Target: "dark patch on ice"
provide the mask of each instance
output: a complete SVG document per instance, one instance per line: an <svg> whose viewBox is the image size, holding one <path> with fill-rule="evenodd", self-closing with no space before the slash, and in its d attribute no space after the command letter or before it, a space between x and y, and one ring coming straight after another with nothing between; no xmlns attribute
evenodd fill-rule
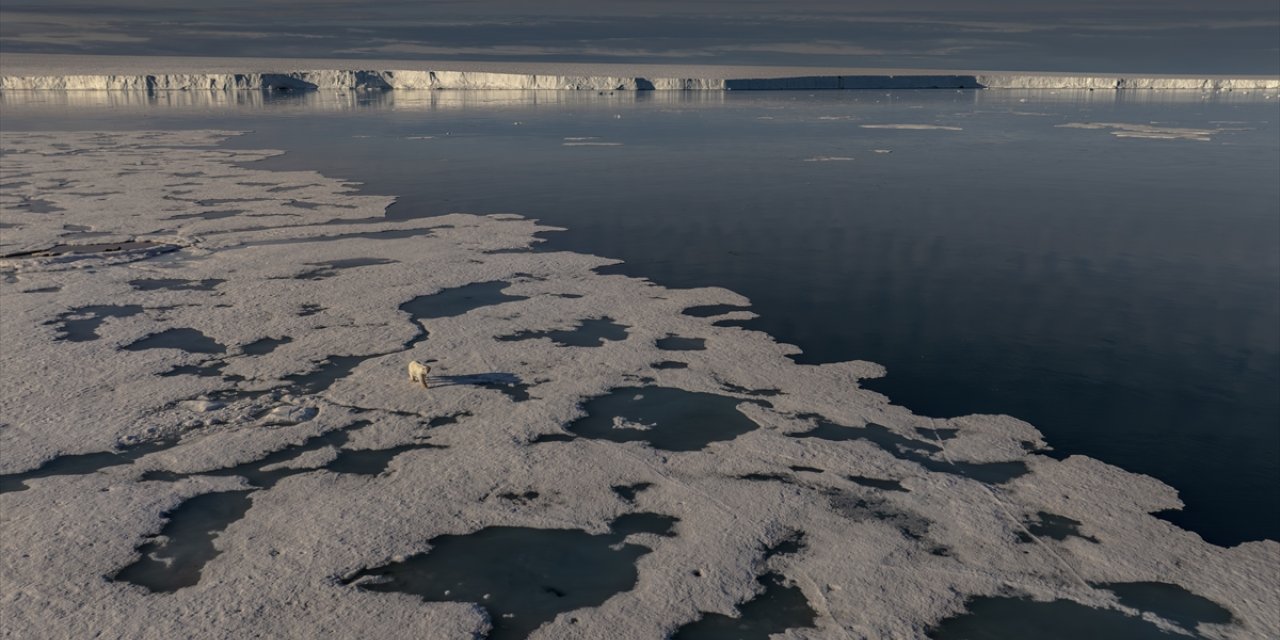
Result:
<svg viewBox="0 0 1280 640"><path fill-rule="evenodd" d="M529 490L524 492L520 493L510 491L497 494L497 498L504 500L521 504L526 504L538 498L541 494L536 491Z"/></svg>
<svg viewBox="0 0 1280 640"><path fill-rule="evenodd" d="M582 405L587 416L575 420L566 427L567 431L578 436L615 442L646 442L655 448L673 451L690 451L703 449L712 442L730 440L757 428L757 424L736 409L742 400L726 396L665 387L623 387L611 390L608 394L589 399ZM615 425L615 419L642 427ZM544 435L538 441L548 441Z"/></svg>
<svg viewBox="0 0 1280 640"><path fill-rule="evenodd" d="M90 244L57 244L45 249L12 253L0 257L1 258L31 258L104 253L113 253L144 248L169 246L176 250L178 246L146 241L128 241L126 242Z"/></svg>
<svg viewBox="0 0 1280 640"><path fill-rule="evenodd" d="M847 479L859 485L889 491L905 492L908 490L903 487L899 481L888 479L881 479L864 476L854 475L848 475Z"/></svg>
<svg viewBox="0 0 1280 640"><path fill-rule="evenodd" d="M683 310L683 314L689 316L703 318L718 316L735 311L747 311L750 307L726 304L718 304L714 305L703 305L690 307Z"/></svg>
<svg viewBox="0 0 1280 640"><path fill-rule="evenodd" d="M430 376L429 381L431 388L444 387L458 385L474 386L498 391L506 395L514 402L521 402L531 399L528 391L533 385L528 383L524 383L518 375L504 372L491 372L476 374L444 376Z"/></svg>
<svg viewBox="0 0 1280 640"><path fill-rule="evenodd" d="M502 292L511 285L504 281L486 281L442 290L436 293L419 296L402 304L399 308L409 314L414 321L459 316L478 308L527 299L527 296L513 295Z"/></svg>
<svg viewBox="0 0 1280 640"><path fill-rule="evenodd" d="M399 263L395 260L380 258L369 257L338 260L324 262L306 263L310 266L320 267L294 276L291 278L302 280L319 280L333 277L343 270L364 267Z"/></svg>
<svg viewBox="0 0 1280 640"><path fill-rule="evenodd" d="M379 231L361 232L311 237L284 238L246 242L245 245L260 246L266 246L339 241L354 239L403 239L433 235L435 228L404 228Z"/></svg>
<svg viewBox="0 0 1280 640"><path fill-rule="evenodd" d="M762 555L762 560L767 560L773 557L781 555L789 555L797 553L805 547L804 540L805 534L800 531L796 531L784 538L765 548Z"/></svg>
<svg viewBox="0 0 1280 640"><path fill-rule="evenodd" d="M705 339L699 338L687 338L674 335L670 335L656 341L656 345L658 349L666 351L701 351L706 349L705 343Z"/></svg>
<svg viewBox="0 0 1280 640"><path fill-rule="evenodd" d="M60 292L62 288L59 284L54 286L50 286L24 290L20 292L24 293L53 293Z"/></svg>
<svg viewBox="0 0 1280 640"><path fill-rule="evenodd" d="M279 338L271 338L269 337L260 339L241 347L243 353L247 355L257 356L269 354L279 347L292 342L292 338L287 336Z"/></svg>
<svg viewBox="0 0 1280 640"><path fill-rule="evenodd" d="M780 482L790 484L794 482L790 476L784 474L772 473L753 472L736 476L738 479L761 482L772 481Z"/></svg>
<svg viewBox="0 0 1280 640"><path fill-rule="evenodd" d="M915 462L931 471L958 475L989 484L1004 484L1027 473L1029 469L1023 461L1016 461L984 463L938 461L926 458Z"/></svg>
<svg viewBox="0 0 1280 640"><path fill-rule="evenodd" d="M882 497L861 495L833 489L826 493L831 509L838 514L855 522L875 521L882 522L897 528L904 537L918 541L923 540L928 533L929 523L923 516L899 510Z"/></svg>
<svg viewBox="0 0 1280 640"><path fill-rule="evenodd" d="M164 196L164 199L192 203L202 207L211 207L234 203L257 202L266 202L271 200L268 198L260 198L256 197L244 198L224 198L192 199L177 197L172 194Z"/></svg>
<svg viewBox="0 0 1280 640"><path fill-rule="evenodd" d="M244 213L244 210L230 209L225 210L218 210L170 216L165 219L172 220L200 219L207 220L217 220L232 217Z"/></svg>
<svg viewBox="0 0 1280 640"><path fill-rule="evenodd" d="M712 324L717 327L723 327L727 328L729 327L746 328L750 327L753 320L741 319L727 319L714 322Z"/></svg>
<svg viewBox="0 0 1280 640"><path fill-rule="evenodd" d="M339 380L347 376L358 366L363 362L369 359L386 355L386 352L368 355L352 356L329 356L312 371L305 373L291 374L284 377L287 382L297 389L299 393L311 395L322 393Z"/></svg>
<svg viewBox="0 0 1280 640"><path fill-rule="evenodd" d="M107 318L119 318L130 317L142 313L144 309L141 305L90 305L75 308L58 315L56 319L48 324L57 324L56 330L61 334L56 339L77 342L95 340L100 338L97 330Z"/></svg>
<svg viewBox="0 0 1280 640"><path fill-rule="evenodd" d="M815 628L817 614L798 587L790 584L781 574L771 572L759 577L757 581L763 590L755 597L737 606L739 616L733 617L715 613L703 613L702 618L681 627L671 636L671 640L766 640L772 635L782 633L789 629L802 628Z"/></svg>
<svg viewBox="0 0 1280 640"><path fill-rule="evenodd" d="M182 279L140 279L128 281L130 285L135 289L143 291L162 290L187 291L210 291L225 282L225 279L213 279L192 280Z"/></svg>
<svg viewBox="0 0 1280 640"><path fill-rule="evenodd" d="M585 296L580 294L568 293L558 293L556 294L549 294L549 295L560 298L565 299L579 299Z"/></svg>
<svg viewBox="0 0 1280 640"><path fill-rule="evenodd" d="M228 363L220 360L213 360L205 362L191 365L181 365L175 366L167 371L157 374L162 377L171 377L181 375L193 375L201 377L222 377L222 372ZM239 381L244 379L239 376L228 376L227 379L231 381Z"/></svg>
<svg viewBox="0 0 1280 640"><path fill-rule="evenodd" d="M792 471L810 473L822 473L825 471L823 469L819 468L801 465L793 465L789 467Z"/></svg>
<svg viewBox="0 0 1280 640"><path fill-rule="evenodd" d="M189 353L220 354L226 352L226 347L196 329L188 328L173 328L159 333L151 334L121 348L125 351L138 351L154 349L178 349Z"/></svg>
<svg viewBox="0 0 1280 640"><path fill-rule="evenodd" d="M50 201L41 199L31 198L20 196L22 201L11 206L15 208L21 208L31 213L52 213L65 210L55 205Z"/></svg>
<svg viewBox="0 0 1280 640"><path fill-rule="evenodd" d="M629 326L616 323L611 317L605 316L600 318L582 320L573 329L537 331L529 330L509 335L496 337L500 341L519 341L548 338L561 347L599 347L604 345L605 341L621 341L626 339Z"/></svg>
<svg viewBox="0 0 1280 640"><path fill-rule="evenodd" d="M902 452L931 453L940 451L940 447L931 443L902 436L881 425L869 423L861 427L846 426L831 422L813 413L797 417L815 419L815 426L810 431L790 435L797 438L817 438L834 441L866 440L890 452Z"/></svg>
<svg viewBox="0 0 1280 640"><path fill-rule="evenodd" d="M1041 511L1039 511L1034 518L1024 522L1027 532L1018 532L1017 535L1020 542L1029 543L1033 541L1032 536L1039 538L1046 538L1061 541L1069 537L1076 537L1096 544L1100 542L1096 537L1083 535L1078 531L1081 522L1067 517Z"/></svg>
<svg viewBox="0 0 1280 640"><path fill-rule="evenodd" d="M463 411L458 413L434 417L425 425L429 428L435 428L457 423L463 418L472 416L473 414L467 411Z"/></svg>
<svg viewBox="0 0 1280 640"><path fill-rule="evenodd" d="M176 438L164 438L144 442L116 451L112 451L65 455L52 458L34 469L17 473L0 475L0 493L23 491L29 488L27 480L51 477L88 475L110 467L127 465L148 454L174 446L177 442Z"/></svg>
<svg viewBox="0 0 1280 640"><path fill-rule="evenodd" d="M757 397L773 397L784 394L781 390L772 388L768 389L753 389L721 381L720 383L723 388L730 392Z"/></svg>
<svg viewBox="0 0 1280 640"><path fill-rule="evenodd" d="M426 442L418 442L377 450L352 450L340 448L349 441L349 432L368 426L369 422L361 421L344 428L312 437L300 444L281 449L256 460L225 468L191 473L178 473L162 470L151 470L142 475L141 480L171 482L194 476L237 476L245 479L252 489L199 495L186 501L164 516L169 520L160 533L161 540L148 542L139 547L142 558L118 572L113 579L127 581L147 588L154 592L169 592L197 584L203 567L218 553L211 543L217 534L245 516L250 505L250 495L256 491L269 489L284 478L319 471L308 468L271 467L293 460L306 453L329 447L339 448L336 457L319 468L334 473L353 475L378 475L384 472L393 458L409 450L443 448Z"/></svg>
<svg viewBox="0 0 1280 640"><path fill-rule="evenodd" d="M470 602L487 610L492 626L488 640L509 640L523 638L561 613L587 607L597 607L616 594L631 590L637 582L636 560L652 551L646 546L623 542L633 532L668 533L672 518L655 514L629 514L615 520L609 533L597 535L574 529L542 529L518 527L490 527L465 535L441 535L426 541L430 549L401 561L361 570L341 579L341 583L369 591L415 595L428 602Z"/></svg>
<svg viewBox="0 0 1280 640"><path fill-rule="evenodd" d="M1003 484L1028 472L1028 467L1021 461L980 463L961 461L955 462L935 459L929 455L942 451L936 444L899 435L881 425L870 423L862 427L851 427L830 422L815 414L807 414L798 417L816 419L816 426L809 431L791 435L798 438L817 438L834 441L865 440L871 442L899 459L914 462L929 471L963 476L977 481L992 484Z"/></svg>
<svg viewBox="0 0 1280 640"><path fill-rule="evenodd" d="M252 504L250 497L252 489L204 494L187 500L162 516L168 519L157 538L137 548L141 558L117 572L111 579L131 583L145 588L152 592L172 592L198 584L204 566L220 553L213 543L218 534L231 523L244 517Z"/></svg>
<svg viewBox="0 0 1280 640"><path fill-rule="evenodd" d="M940 622L928 635L934 640L1022 640L1028 638L1043 640L1075 640L1083 638L1122 638L1128 640L1173 640L1180 637L1164 631L1152 622L1111 609L1097 609L1066 600L1039 602L1024 598L1006 597L977 597L965 603L966 612Z"/></svg>
<svg viewBox="0 0 1280 640"><path fill-rule="evenodd" d="M651 488L654 484L647 482L642 482L629 485L615 485L611 486L611 490L623 500L630 503L634 503L637 495L641 492Z"/></svg>
<svg viewBox="0 0 1280 640"><path fill-rule="evenodd" d="M447 447L423 442L400 445L383 449L340 449L334 460L326 464L323 468L334 473L356 475L376 476L384 473L390 465L391 461L401 454L412 450L427 449L443 449Z"/></svg>
<svg viewBox="0 0 1280 640"><path fill-rule="evenodd" d="M685 369L689 366L687 363L678 361L660 361L651 365L652 369L662 370L681 369Z"/></svg>
<svg viewBox="0 0 1280 640"><path fill-rule="evenodd" d="M359 422L343 429L334 430L309 438L300 444L288 446L268 454L261 458L229 467L189 473L178 473L162 470L153 470L145 472L140 479L144 481L164 481L171 482L194 476L235 477L243 478L256 489L268 489L284 478L293 475L312 472L314 469L284 468L265 469L294 459L306 453L329 447L342 447L349 439L349 431L367 426L369 422Z"/></svg>
<svg viewBox="0 0 1280 640"><path fill-rule="evenodd" d="M958 434L959 429L953 428L932 428L916 427L915 430L921 435L927 438L944 441L952 439Z"/></svg>
<svg viewBox="0 0 1280 640"><path fill-rule="evenodd" d="M324 185L314 184L290 185L280 185L272 186L273 183L261 183L261 186L266 186L271 187L265 190L271 193L279 193L315 187L321 187Z"/></svg>
<svg viewBox="0 0 1280 640"><path fill-rule="evenodd" d="M308 303L300 306L297 315L299 317L307 317L321 312L327 310L327 308L316 304Z"/></svg>
<svg viewBox="0 0 1280 640"><path fill-rule="evenodd" d="M1193 632L1199 624L1230 624L1236 621L1231 611L1210 599L1194 594L1175 584L1156 582L1132 582L1128 583L1103 583L1092 585L1115 593L1120 604L1154 614L1176 624L1186 630Z"/></svg>
<svg viewBox="0 0 1280 640"><path fill-rule="evenodd" d="M566 434L540 434L530 441L533 444L537 444L553 442L571 442L575 440L573 436Z"/></svg>
<svg viewBox="0 0 1280 640"><path fill-rule="evenodd" d="M60 238L70 240L79 240L95 238L100 238L109 236L118 235L117 233L108 231L85 231L81 232L63 233L57 235Z"/></svg>
<svg viewBox="0 0 1280 640"><path fill-rule="evenodd" d="M652 534L664 537L675 537L674 526L680 520L672 516L643 512L620 515L614 520L610 527L613 532L624 536L636 534Z"/></svg>
<svg viewBox="0 0 1280 640"><path fill-rule="evenodd" d="M318 469L274 467L307 453L330 447L337 449L336 457L318 468L340 474L377 476L384 473L392 460L399 455L408 451L423 449L442 449L446 447L421 440L381 449L349 449L345 447L349 440L349 434L372 423L365 421L358 421L346 427L311 437L299 444L289 446L273 452L259 459L224 468L188 473L177 473L160 470L147 471L141 478L145 481L174 481L193 476L241 477L256 489L269 489L282 479L295 475L314 472Z"/></svg>

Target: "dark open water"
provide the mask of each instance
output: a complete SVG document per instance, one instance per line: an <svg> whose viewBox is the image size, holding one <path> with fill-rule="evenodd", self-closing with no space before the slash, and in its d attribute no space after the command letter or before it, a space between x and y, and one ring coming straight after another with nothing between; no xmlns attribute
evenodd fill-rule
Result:
<svg viewBox="0 0 1280 640"><path fill-rule="evenodd" d="M1170 519L1221 545L1280 535L1280 224L1280 99L1234 94L1206 98L1194 93L932 92L618 94L493 92L350 95L319 94L279 99L244 94L228 105L185 93L161 97L3 95L4 129L232 128L254 130L231 146L288 150L261 168L309 169L364 182L366 191L400 196L389 215L402 219L451 212L515 212L569 228L548 236L548 246L624 259L619 271L678 287L719 285L749 296L760 318L747 324L803 348L802 363L864 358L886 365L890 375L869 386L922 414L948 416L978 412L1013 414L1036 425L1060 454L1083 454L1162 479L1178 489L1189 507ZM1105 130L1055 127L1075 121L1222 129L1206 141L1120 138ZM905 123L959 127L955 130L867 129L860 125Z"/></svg>

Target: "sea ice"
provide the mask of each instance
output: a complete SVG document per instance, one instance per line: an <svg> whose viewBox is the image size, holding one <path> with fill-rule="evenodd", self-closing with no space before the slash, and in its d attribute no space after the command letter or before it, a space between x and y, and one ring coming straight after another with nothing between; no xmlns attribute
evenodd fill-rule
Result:
<svg viewBox="0 0 1280 640"><path fill-rule="evenodd" d="M615 260L566 252L524 251L553 229L515 215L451 215L394 223L381 219L391 197L358 195L348 183L311 172L269 172L251 165L278 152L222 149L225 131L4 133L0 169L30 182L4 189L0 210L8 252L38 251L65 242L68 224L113 234L112 241L165 243L170 252L0 258L2 392L0 614L14 637L388 637L459 638L505 629L530 630L533 638L658 638L720 627L732 616L793 637L920 637L944 619L996 599L1018 598L1121 619L1140 629L1193 629L1208 638L1280 637L1280 544L1258 541L1223 549L1150 514L1181 506L1175 492L1158 481L1079 456L1053 460L1033 426L1008 417L982 415L940 420L916 415L858 384L885 371L871 362L796 365L797 348L727 323L751 318L747 299L721 288L671 290L645 280L597 271ZM423 576L445 558L436 546L489 551L496 531L515 545L590 539L592 552L623 560L594 591L575 578L546 584L577 599L526 613L521 600L541 570L517 576L510 587L454 588ZM405 368L416 359L433 367L430 393L405 382ZM486 569L485 558L457 556L448 573L461 581ZM1215 614L1191 619L1148 602L1168 597ZM794 613L778 627L759 611L771 601ZM33 214L23 198L48 200L58 211ZM770 551L801 534L805 543L787 554ZM1108 587L1141 583L1172 585L1157 589Z"/></svg>

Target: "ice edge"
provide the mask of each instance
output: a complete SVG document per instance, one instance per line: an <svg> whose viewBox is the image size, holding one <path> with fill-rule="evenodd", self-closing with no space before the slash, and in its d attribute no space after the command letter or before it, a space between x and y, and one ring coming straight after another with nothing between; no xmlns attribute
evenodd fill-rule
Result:
<svg viewBox="0 0 1280 640"><path fill-rule="evenodd" d="M269 73L207 73L7 75L0 77L0 91L47 90L164 91L212 91L257 90L285 92L319 90L385 91L390 90L570 90L619 91L670 90L727 91L760 90L1011 89L1236 91L1280 89L1280 77L1184 77L1030 74L908 74L886 75L820 75L766 78L698 78L591 75L567 75L434 70L311 70Z"/></svg>

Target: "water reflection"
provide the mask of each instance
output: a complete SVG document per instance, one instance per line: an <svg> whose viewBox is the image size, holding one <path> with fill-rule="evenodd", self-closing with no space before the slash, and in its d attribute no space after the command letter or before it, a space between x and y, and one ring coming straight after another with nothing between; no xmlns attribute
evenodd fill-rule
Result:
<svg viewBox="0 0 1280 640"><path fill-rule="evenodd" d="M236 111L265 109L315 113L352 111L363 109L387 109L401 111L454 111L475 109L546 106L565 107L584 106L594 108L641 105L692 107L714 107L731 102L790 101L813 92L787 91L563 91L541 90L401 90L385 91L323 90L284 93L253 90L229 91L95 91L7 90L0 92L0 107L29 113L48 109L83 110L113 109L140 112L158 109L188 111ZM1052 103L1088 106L1118 105L1247 104L1277 92L1251 91L1218 92L1129 90L1121 91L992 89L988 90L903 90L893 91L863 90L819 92L873 103L909 102L946 97L978 107L1016 109L1019 105Z"/></svg>
<svg viewBox="0 0 1280 640"><path fill-rule="evenodd" d="M62 109L102 109L146 111L155 109L208 110L279 109L310 112L337 112L364 109L389 109L405 111L452 111L475 108L589 105L593 107L642 104L714 105L723 103L727 93L717 91L595 91L473 90L420 90L374 91L326 90L283 93L251 90L233 91L25 91L7 90L0 93L0 106L19 110Z"/></svg>

